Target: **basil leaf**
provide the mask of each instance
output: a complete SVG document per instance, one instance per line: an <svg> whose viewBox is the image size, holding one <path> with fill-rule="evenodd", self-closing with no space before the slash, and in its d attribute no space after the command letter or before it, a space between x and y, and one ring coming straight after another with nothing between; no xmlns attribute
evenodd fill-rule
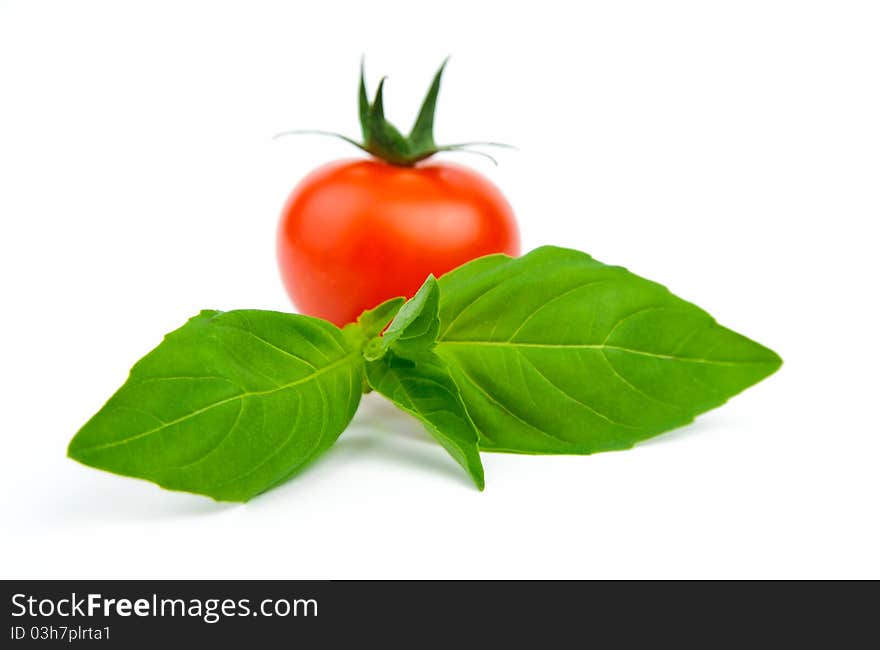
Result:
<svg viewBox="0 0 880 650"><path fill-rule="evenodd" d="M439 328L438 310L439 294L437 282L433 275L429 275L415 296L401 307L383 335L366 348L365 355L368 360L374 360L382 357L392 346L398 354L405 357L428 350L434 346Z"/></svg>
<svg viewBox="0 0 880 650"><path fill-rule="evenodd" d="M400 309L400 308L407 300L402 297L397 297L388 300L373 308L365 311L358 317L357 322L366 338L370 339L380 334Z"/></svg>
<svg viewBox="0 0 880 650"><path fill-rule="evenodd" d="M482 449L527 453L585 453L628 448L639 441L690 422L696 415L715 407L778 369L782 361L773 351L716 323L708 313L670 293L667 289L618 267L607 266L578 251L544 246L516 260L495 255L465 265L441 278L440 331L435 352L445 361L480 435Z"/></svg>
<svg viewBox="0 0 880 650"><path fill-rule="evenodd" d="M395 405L419 419L430 433L471 477L479 489L483 490L485 485L483 469L479 453L477 432L462 402L458 389L440 358L431 353L420 354L414 361L396 357L392 351L382 359L366 363L366 375L371 388L391 400Z"/></svg>
<svg viewBox="0 0 880 650"><path fill-rule="evenodd" d="M433 276L429 276L416 295L401 308L383 336L370 342L365 349L367 381L372 388L392 401L395 405L419 419L429 432L468 473L481 491L484 487L484 475L479 453L478 434L461 399L458 388L439 357L431 352L439 326L438 309L439 295L438 284Z"/></svg>
<svg viewBox="0 0 880 650"><path fill-rule="evenodd" d="M227 501L245 501L283 481L335 442L354 414L360 399L363 370L359 349L348 344L340 329L326 322L305 316L253 310L226 312L204 311L173 332L133 367L127 381L69 443L69 456L87 465L125 475L147 479L166 488L194 492Z"/></svg>

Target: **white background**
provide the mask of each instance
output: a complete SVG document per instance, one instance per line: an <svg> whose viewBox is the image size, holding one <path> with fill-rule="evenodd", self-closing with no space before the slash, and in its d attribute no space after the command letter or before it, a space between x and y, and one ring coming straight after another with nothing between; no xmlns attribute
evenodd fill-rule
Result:
<svg viewBox="0 0 880 650"><path fill-rule="evenodd" d="M877 225L880 214L880 14L874 2L442 2L0 2L0 229L2 423L0 427L0 575L5 578L716 577L880 577L877 306ZM227 505L86 468L64 458L68 439L125 379L130 365L201 307L290 309L274 264L274 235L279 208L298 179L316 164L357 153L336 141L306 138L271 141L272 134L288 128L326 128L356 134L357 61L364 52L372 84L386 73L388 117L408 128L431 76L445 55L452 54L437 112L440 140L494 139L516 144L496 168L478 158L455 157L485 173L505 192L518 214L526 250L547 242L575 247L659 281L713 313L721 322L779 351L786 363L779 373L691 425L625 452L581 457L484 456L488 488L482 494L417 424L371 397L333 450L289 483L245 505Z"/></svg>

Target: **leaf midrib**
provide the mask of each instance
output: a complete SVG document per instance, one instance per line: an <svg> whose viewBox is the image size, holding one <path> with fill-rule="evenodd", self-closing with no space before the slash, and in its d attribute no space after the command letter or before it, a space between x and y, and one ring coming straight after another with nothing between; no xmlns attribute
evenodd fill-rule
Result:
<svg viewBox="0 0 880 650"><path fill-rule="evenodd" d="M618 351L657 359L725 366L760 365L772 364L774 360L733 361L662 354L619 346L604 344L576 344L528 343L505 341L484 341L442 340L438 342L438 346L498 347L516 349L520 348L533 349L581 349Z"/></svg>
<svg viewBox="0 0 880 650"><path fill-rule="evenodd" d="M280 386L263 391L245 391L241 393L210 404L147 431L122 439L103 444L80 448L75 451L79 453L87 453L123 445L159 432L163 430L214 409L237 400L243 400L250 397L266 395L282 391L315 379L319 376L328 372L348 361L359 354L356 350L306 376Z"/></svg>

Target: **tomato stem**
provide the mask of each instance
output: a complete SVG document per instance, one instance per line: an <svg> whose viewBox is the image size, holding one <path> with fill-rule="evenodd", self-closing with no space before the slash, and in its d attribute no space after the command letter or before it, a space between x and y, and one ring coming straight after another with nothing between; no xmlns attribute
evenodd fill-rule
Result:
<svg viewBox="0 0 880 650"><path fill-rule="evenodd" d="M493 142L470 142L439 146L435 143L433 131L437 100L444 70L448 62L448 56L435 74L409 135L405 136L384 117L384 86L388 76L383 76L380 80L372 103L368 100L363 57L361 61L358 96L359 118L363 139L363 143L337 132L318 130L291 130L277 134L275 138L288 135L315 134L338 138L385 162L397 166L410 167L440 152L462 152L483 156L497 166L497 160L492 156L471 147L495 147L516 149L508 144Z"/></svg>

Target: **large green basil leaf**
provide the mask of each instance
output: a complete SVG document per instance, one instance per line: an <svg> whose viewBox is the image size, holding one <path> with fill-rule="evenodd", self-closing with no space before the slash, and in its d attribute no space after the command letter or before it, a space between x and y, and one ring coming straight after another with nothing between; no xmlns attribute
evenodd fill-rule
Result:
<svg viewBox="0 0 880 650"><path fill-rule="evenodd" d="M618 267L607 266L578 251L546 246L517 259L496 255L476 260L440 278L440 331L435 352L444 360L460 390L467 409L479 432L482 449L528 453L585 453L628 448L638 441L682 425L774 372L782 361L773 351L716 323L708 313L670 293L667 289Z"/></svg>
<svg viewBox="0 0 880 650"><path fill-rule="evenodd" d="M400 408L418 418L429 432L468 473L481 491L484 487L484 473L479 454L478 434L461 399L458 388L440 358L432 352L439 327L438 307L439 295L437 281L430 275L419 292L401 308L381 338L374 339L366 347L366 375L369 385Z"/></svg>
<svg viewBox="0 0 880 650"><path fill-rule="evenodd" d="M204 311L173 332L133 367L127 381L69 443L69 456L87 465L125 475L147 479L167 488L204 494L224 501L244 501L282 482L335 442L354 414L361 395L363 368L359 347L350 345L339 329L324 321L304 316L252 310L226 312Z"/></svg>

